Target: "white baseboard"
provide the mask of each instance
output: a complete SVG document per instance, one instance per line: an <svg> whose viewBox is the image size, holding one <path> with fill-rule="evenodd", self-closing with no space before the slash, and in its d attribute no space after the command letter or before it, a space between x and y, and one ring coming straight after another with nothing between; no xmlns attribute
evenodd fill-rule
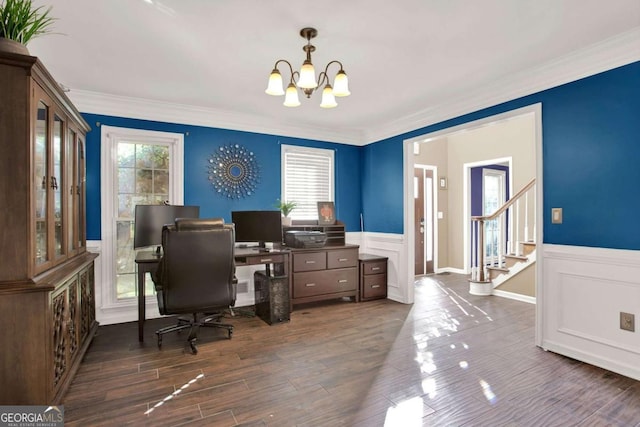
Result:
<svg viewBox="0 0 640 427"><path fill-rule="evenodd" d="M510 292L501 290L493 289L492 295L515 300L532 304L536 305L536 298L531 296L524 295Z"/></svg>
<svg viewBox="0 0 640 427"><path fill-rule="evenodd" d="M594 365L620 374L634 379L640 381L640 367L636 364L632 365L597 353L587 352L580 349L552 341L543 340L543 349Z"/></svg>

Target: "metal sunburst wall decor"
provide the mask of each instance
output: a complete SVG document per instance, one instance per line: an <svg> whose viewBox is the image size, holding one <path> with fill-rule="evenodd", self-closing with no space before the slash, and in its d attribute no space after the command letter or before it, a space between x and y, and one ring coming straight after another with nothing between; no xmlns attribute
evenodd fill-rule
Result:
<svg viewBox="0 0 640 427"><path fill-rule="evenodd" d="M253 152L238 144L232 144L221 147L208 158L208 178L217 193L224 197L232 199L238 199L250 196L255 192L256 187L259 182L259 166L256 158Z"/></svg>

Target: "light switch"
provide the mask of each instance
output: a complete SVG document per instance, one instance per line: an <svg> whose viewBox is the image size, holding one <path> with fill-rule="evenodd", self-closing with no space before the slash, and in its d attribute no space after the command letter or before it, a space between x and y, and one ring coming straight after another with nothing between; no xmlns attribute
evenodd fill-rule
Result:
<svg viewBox="0 0 640 427"><path fill-rule="evenodd" d="M551 222L554 224L562 224L563 218L562 220L563 215L562 208L552 208L552 215Z"/></svg>
<svg viewBox="0 0 640 427"><path fill-rule="evenodd" d="M438 213L437 211L437 218L439 219L443 219L444 215L443 216L443 212L439 211Z"/></svg>

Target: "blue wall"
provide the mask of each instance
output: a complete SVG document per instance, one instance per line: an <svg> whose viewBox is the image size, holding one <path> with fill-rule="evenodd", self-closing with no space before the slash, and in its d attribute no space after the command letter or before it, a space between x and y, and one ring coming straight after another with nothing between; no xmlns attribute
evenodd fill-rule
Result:
<svg viewBox="0 0 640 427"><path fill-rule="evenodd" d="M93 129L87 135L87 239L92 240L101 240L100 147L100 125L180 133L185 134L184 155L184 204L200 205L201 209L201 217L222 217L229 222L231 210L263 210L274 209L274 205L281 194L281 144L330 149L334 150L336 173L335 193L336 217L346 224L347 231L360 231L361 196L361 148L348 145L213 128L158 122L90 114L82 114ZM259 165L261 178L254 195L238 200L232 200L215 193L209 181L207 172L208 158L217 148L232 143L237 143L255 152Z"/></svg>
<svg viewBox="0 0 640 427"><path fill-rule="evenodd" d="M537 103L542 103L543 143L543 173L544 243L626 249L640 249L640 228L637 224L640 210L639 186L640 180L640 61L625 66L443 122L364 146L362 183L365 230L375 232L403 233L403 140ZM552 207L563 207L563 224L551 224L550 211Z"/></svg>

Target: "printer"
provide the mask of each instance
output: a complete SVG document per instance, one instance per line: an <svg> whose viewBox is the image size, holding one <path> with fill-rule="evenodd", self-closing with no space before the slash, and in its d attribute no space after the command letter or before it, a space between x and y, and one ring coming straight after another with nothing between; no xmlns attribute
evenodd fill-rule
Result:
<svg viewBox="0 0 640 427"><path fill-rule="evenodd" d="M293 230L285 231L285 245L294 248L319 248L325 245L327 238L326 233L319 231Z"/></svg>

